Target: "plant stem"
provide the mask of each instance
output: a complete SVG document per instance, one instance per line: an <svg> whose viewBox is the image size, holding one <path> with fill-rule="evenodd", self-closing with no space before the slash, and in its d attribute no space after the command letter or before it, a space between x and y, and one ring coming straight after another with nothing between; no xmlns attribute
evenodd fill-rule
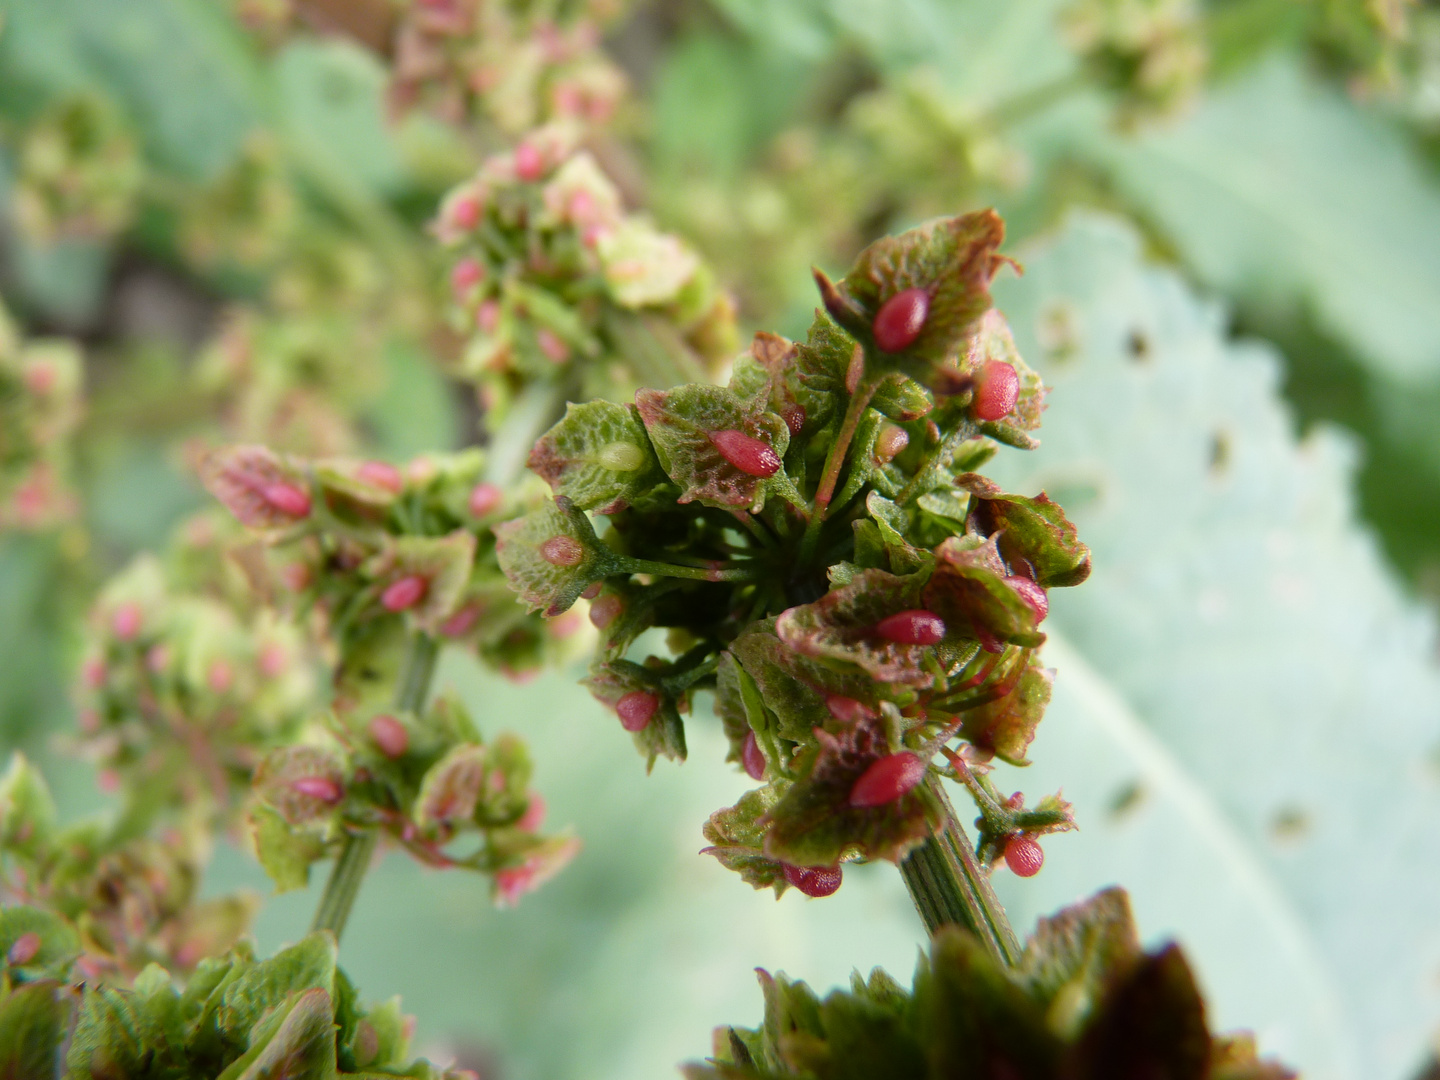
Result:
<svg viewBox="0 0 1440 1080"><path fill-rule="evenodd" d="M640 573L713 582L724 581L747 581L757 578L757 570L752 566L744 565L725 568L711 568L676 564L626 557L623 561L623 573Z"/></svg>
<svg viewBox="0 0 1440 1080"><path fill-rule="evenodd" d="M901 862L901 872L917 909L932 937L944 925L954 923L974 933L997 960L1007 965L1016 965L1021 955L1020 944L964 830L956 817L953 806L936 777L927 779L927 790L942 808L944 819L940 829Z"/></svg>
<svg viewBox="0 0 1440 1080"><path fill-rule="evenodd" d="M371 827L348 834L333 867L312 922L311 931L330 930L339 941L378 843L378 831ZM418 712L423 706L429 691L439 650L437 641L422 631L416 631L411 637L397 682L394 704L399 711Z"/></svg>
<svg viewBox="0 0 1440 1080"><path fill-rule="evenodd" d="M522 472L532 447L541 434L556 421L563 410L566 390L565 384L541 380L531 385L512 402L499 427L492 432L487 451L485 480L503 489L508 489Z"/></svg>

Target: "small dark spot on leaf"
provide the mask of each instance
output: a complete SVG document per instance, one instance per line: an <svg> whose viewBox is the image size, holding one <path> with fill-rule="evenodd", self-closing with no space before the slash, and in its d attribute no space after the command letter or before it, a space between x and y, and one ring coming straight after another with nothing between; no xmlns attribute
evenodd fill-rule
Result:
<svg viewBox="0 0 1440 1080"><path fill-rule="evenodd" d="M1227 471L1231 456L1231 440L1229 434L1224 431L1217 431L1212 435L1209 462L1209 468L1212 474L1218 476L1222 475Z"/></svg>
<svg viewBox="0 0 1440 1080"><path fill-rule="evenodd" d="M1300 841L1310 829L1312 822L1310 814L1299 806L1287 805L1277 809L1271 819L1270 828L1272 838L1278 843L1295 843Z"/></svg>
<svg viewBox="0 0 1440 1080"><path fill-rule="evenodd" d="M1142 329L1136 328L1130 332L1127 343L1127 347L1131 357L1135 361L1141 363L1146 362L1150 359L1152 347L1148 336Z"/></svg>
<svg viewBox="0 0 1440 1080"><path fill-rule="evenodd" d="M1112 821L1119 821L1135 812L1146 799L1146 789L1136 780L1120 786L1112 795L1107 807L1107 811Z"/></svg>

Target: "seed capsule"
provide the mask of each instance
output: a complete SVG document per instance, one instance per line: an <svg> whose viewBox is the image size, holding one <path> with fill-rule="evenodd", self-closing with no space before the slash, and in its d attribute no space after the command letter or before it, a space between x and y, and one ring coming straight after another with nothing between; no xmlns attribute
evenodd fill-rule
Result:
<svg viewBox="0 0 1440 1080"><path fill-rule="evenodd" d="M902 751L879 759L872 763L853 785L848 801L852 807L867 808L886 805L897 800L917 786L926 776L927 764L912 752Z"/></svg>
<svg viewBox="0 0 1440 1080"><path fill-rule="evenodd" d="M828 710L835 719L848 723L854 722L862 719L871 719L877 715L873 709L861 701L841 695L828 695L825 702Z"/></svg>
<svg viewBox="0 0 1440 1080"><path fill-rule="evenodd" d="M367 729L371 739L383 755L390 760L395 760L403 756L407 752L409 739L408 731L402 722L394 716L382 714L374 717L369 723Z"/></svg>
<svg viewBox="0 0 1440 1080"><path fill-rule="evenodd" d="M583 546L574 538L563 535L557 535L548 539L538 546L542 557L552 565L559 567L575 567L584 561L585 553Z"/></svg>
<svg viewBox="0 0 1440 1080"><path fill-rule="evenodd" d="M759 747L755 732L752 730L747 732L742 749L742 764L747 774L751 779L759 781L764 779L767 763L764 754Z"/></svg>
<svg viewBox="0 0 1440 1080"><path fill-rule="evenodd" d="M1035 876L1043 866L1044 854L1039 844L1032 838L1023 834L1013 836L1007 841L1004 851L1004 859L1010 870L1018 876L1026 878Z"/></svg>
<svg viewBox="0 0 1440 1080"><path fill-rule="evenodd" d="M1007 577L1006 581L1026 602L1036 613L1037 623L1044 620L1048 613L1048 598L1046 590L1030 579L1025 577L1016 575Z"/></svg>
<svg viewBox="0 0 1440 1080"><path fill-rule="evenodd" d="M1014 367L1008 363L993 360L986 363L976 378L972 408L976 418L985 421L999 420L1009 414L1018 400L1019 377Z"/></svg>
<svg viewBox="0 0 1440 1080"><path fill-rule="evenodd" d="M624 609L625 604L623 598L615 594L609 594L598 597L592 604L589 613L590 620L597 629L604 630Z"/></svg>
<svg viewBox="0 0 1440 1080"><path fill-rule="evenodd" d="M709 432L709 439L723 458L734 467L749 475L761 478L773 476L781 467L781 460L772 447L763 441L749 436L737 430L721 430Z"/></svg>
<svg viewBox="0 0 1440 1080"><path fill-rule="evenodd" d="M945 637L946 629L943 619L931 612L920 609L913 609L900 612L886 618L874 626L874 631L878 636L895 643L918 645L935 645Z"/></svg>
<svg viewBox="0 0 1440 1080"><path fill-rule="evenodd" d="M606 445L598 452L597 459L601 466L614 472L633 472L644 464L645 456L641 448L629 442L618 441Z"/></svg>
<svg viewBox="0 0 1440 1080"><path fill-rule="evenodd" d="M921 334L928 316L930 301L929 293L923 288L911 288L893 295L881 306L871 327L879 348L887 352L898 352L910 347Z"/></svg>
<svg viewBox="0 0 1440 1080"><path fill-rule="evenodd" d="M797 437L802 433L807 419L806 409L801 405L796 403L782 409L782 415L792 436Z"/></svg>
<svg viewBox="0 0 1440 1080"><path fill-rule="evenodd" d="M340 785L331 778L322 776L307 776L298 778L291 782L291 786L295 792L328 804L338 803L344 794Z"/></svg>
<svg viewBox="0 0 1440 1080"><path fill-rule="evenodd" d="M476 517L484 517L493 511L501 502L503 495L500 489L496 485L488 483L480 483L473 488L469 496L468 505L471 514Z"/></svg>
<svg viewBox="0 0 1440 1080"><path fill-rule="evenodd" d="M882 428L877 437L874 452L875 458L882 463L886 463L890 461L908 446L909 436L904 429L892 424L887 424Z"/></svg>
<svg viewBox="0 0 1440 1080"><path fill-rule="evenodd" d="M620 698L616 705L616 710L624 729L631 732L638 732L647 727L660 704L659 698L655 695L644 691L633 691Z"/></svg>
<svg viewBox="0 0 1440 1080"><path fill-rule="evenodd" d="M381 605L391 612L398 612L412 608L423 600L428 590L428 580L422 576L412 574L400 578L393 582L381 593Z"/></svg>
<svg viewBox="0 0 1440 1080"><path fill-rule="evenodd" d="M809 897L818 898L832 895L840 887L843 875L840 867L798 867L783 863L783 873L788 883Z"/></svg>
<svg viewBox="0 0 1440 1080"><path fill-rule="evenodd" d="M297 486L282 482L274 482L264 486L260 493L265 502L281 513L298 518L308 516L311 509L311 500L309 494Z"/></svg>
<svg viewBox="0 0 1440 1080"><path fill-rule="evenodd" d="M7 953L7 962L13 966L22 966L30 962L38 954L41 943L39 935L32 930L21 935L12 943Z"/></svg>

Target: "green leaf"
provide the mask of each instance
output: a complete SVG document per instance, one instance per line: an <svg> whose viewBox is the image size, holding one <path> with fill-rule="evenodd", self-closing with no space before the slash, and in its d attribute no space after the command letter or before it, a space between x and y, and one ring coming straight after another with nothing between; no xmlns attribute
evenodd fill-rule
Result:
<svg viewBox="0 0 1440 1080"><path fill-rule="evenodd" d="M610 514L618 512L666 479L660 469L644 427L634 406L620 405L604 401L595 401L580 405L568 404L564 418L545 433L530 452L528 467L548 483L556 496L566 496L581 510Z"/></svg>
<svg viewBox="0 0 1440 1080"><path fill-rule="evenodd" d="M763 506L766 493L789 483L782 469L768 479L743 471L725 458L711 438L712 433L735 432L768 446L782 460L789 444L790 432L784 419L768 410L764 397L745 399L725 388L691 383L668 391L644 389L636 394L636 404L664 472L682 489L678 502L694 501L725 508L748 508L757 513Z"/></svg>
<svg viewBox="0 0 1440 1080"><path fill-rule="evenodd" d="M336 1076L336 1056L332 999L327 990L316 987L295 994L282 1011L263 1024L267 1031L257 1033L250 1050L222 1073L216 1080L329 1080Z"/></svg>
<svg viewBox="0 0 1440 1080"><path fill-rule="evenodd" d="M46 977L63 977L81 951L80 936L72 925L55 913L30 907L17 906L0 909L0 964L11 973L11 978L18 976L27 980ZM23 939L23 950L31 954L28 959L11 959L18 943Z"/></svg>
<svg viewBox="0 0 1440 1080"><path fill-rule="evenodd" d="M17 752L12 755L4 776L0 778L0 849L33 858L46 848L55 829L56 806L43 777L29 762L23 754Z"/></svg>
<svg viewBox="0 0 1440 1080"><path fill-rule="evenodd" d="M1076 530L1066 517L1062 508L1043 492L1034 499L1005 493L994 483L974 473L966 473L956 479L956 484L976 496L981 527L988 534L1002 532L998 542L1001 555L1013 566L1021 559L1034 569L1036 583L1046 588L1080 585L1090 574L1091 565L1089 549L1080 541Z"/></svg>
<svg viewBox="0 0 1440 1080"><path fill-rule="evenodd" d="M1304 307L1375 371L1412 385L1440 374L1440 312L1432 301L1440 282L1440 193L1395 126L1379 110L1369 110L1303 72L1298 58L1276 59L1239 81L1216 90L1186 123L1126 141L1072 116L1055 118L1055 136L1109 171L1117 187L1167 239L1200 280L1249 307L1291 310Z"/></svg>
<svg viewBox="0 0 1440 1080"><path fill-rule="evenodd" d="M54 1080L59 1076L60 1046L66 1032L73 1003L62 986L51 982L37 982L18 987L0 999L0 1080Z"/></svg>
<svg viewBox="0 0 1440 1080"><path fill-rule="evenodd" d="M426 579L427 587L422 602L409 613L418 627L433 635L439 635L444 624L457 610L470 579L477 546L475 534L467 529L459 529L443 537L402 536L394 541L393 559L387 555L387 563L393 567L393 576L417 575Z"/></svg>
<svg viewBox="0 0 1440 1080"><path fill-rule="evenodd" d="M425 773L415 803L414 815L417 826L427 829L434 829L455 823L462 824L473 818L486 781L487 747L472 743L455 746Z"/></svg>
<svg viewBox="0 0 1440 1080"><path fill-rule="evenodd" d="M632 733L635 745L652 767L658 755L684 762L687 752L684 726L675 702L662 686L658 677L640 665L628 660L620 659L596 663L583 681L597 700L613 709L625 695L635 692L645 692L658 697L659 704L648 724L642 730Z"/></svg>
<svg viewBox="0 0 1440 1080"><path fill-rule="evenodd" d="M936 566L925 588L923 606L945 619L948 634L962 634L983 641L996 641L1032 647L1042 644L1045 635L1037 629L1039 619L1035 610L1008 582L995 539L978 542L968 537L947 539L936 550Z"/></svg>
<svg viewBox="0 0 1440 1080"><path fill-rule="evenodd" d="M772 888L779 897L789 886L784 876L782 864L764 851L766 828L765 818L778 800L784 788L771 784L745 793L735 806L716 811L704 825L704 836L712 845L702 849L702 854L712 855L726 868L737 872L745 882L757 889Z"/></svg>
<svg viewBox="0 0 1440 1080"><path fill-rule="evenodd" d="M975 746L992 751L1003 760L1015 765L1029 765L1025 755L1050 701L1053 675L1032 653L1013 690L996 700L964 711L961 735Z"/></svg>
<svg viewBox="0 0 1440 1080"><path fill-rule="evenodd" d="M313 990L323 991L326 1002L328 1024L328 1000L334 989L336 946L335 937L327 932L314 932L298 943L248 968L226 986L215 1014L217 1028L232 1038L247 1039L251 1031L267 1012L294 995Z"/></svg>
<svg viewBox="0 0 1440 1080"><path fill-rule="evenodd" d="M1045 870L1031 882L996 881L1018 922L1108 882L1125 882L1145 933L1178 937L1223 1022L1252 1025L1311 1078L1409 1077L1440 1011L1433 913L1414 899L1440 890L1440 792L1429 778L1440 677L1434 659L1435 625L1400 590L1351 514L1349 448L1327 431L1296 444L1290 415L1277 398L1278 359L1266 349L1226 342L1223 317L1169 274L1144 265L1135 233L1111 222L1082 219L1028 261L1025 279L996 289L1021 347L1052 387L1041 449L996 460L995 479L1014 491L1049 490L1089 542L1096 569L1083 588L1053 593L1044 660L1057 671L1049 718L1031 747L1027 786L1065 789L1081 831L1047 843ZM1064 350L1052 329L1062 323L1074 329ZM1137 332L1147 341L1144 363L1131 348Z"/></svg>

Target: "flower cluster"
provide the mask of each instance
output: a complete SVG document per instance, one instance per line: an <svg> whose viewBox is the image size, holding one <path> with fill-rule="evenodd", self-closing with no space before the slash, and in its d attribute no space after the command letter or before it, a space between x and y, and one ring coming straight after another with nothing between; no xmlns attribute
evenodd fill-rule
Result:
<svg viewBox="0 0 1440 1080"><path fill-rule="evenodd" d="M0 937L11 965L26 968L28 978L40 975L31 965L52 963L87 980L125 981L153 963L182 974L193 969L202 958L225 952L247 932L258 901L241 894L201 900L198 892L209 840L197 830L174 826L146 831L131 813L110 824L97 819L59 828L51 795L39 773L17 753L0 783L0 894L7 907L0 915ZM27 933L46 939L48 926L65 939L64 948L31 950L16 943ZM17 915L13 904L30 905L33 913L13 936L4 937Z"/></svg>
<svg viewBox="0 0 1440 1080"><path fill-rule="evenodd" d="M619 193L589 152L578 147L576 128L553 124L530 133L513 150L490 158L474 178L452 191L443 202L434 229L453 256L451 280L461 331L470 337L462 362L463 374L480 382L492 424L519 390L536 381L556 388L561 399L630 393L640 384L667 386L699 377L734 350L734 308L703 263L680 239L659 231L644 217L623 211Z"/></svg>
<svg viewBox="0 0 1440 1080"><path fill-rule="evenodd" d="M91 614L88 647L81 667L80 722L84 747L101 768L102 785L122 786L133 804L227 819L249 788L251 774L266 750L294 739L304 719L319 707L320 659L314 646L262 600L277 584L261 552L228 521L207 514L183 524L166 562L144 555L106 585Z"/></svg>
<svg viewBox="0 0 1440 1080"><path fill-rule="evenodd" d="M1097 82L1118 94L1118 116L1122 123L1175 112L1193 99L1202 87L1209 59L1200 4L1190 0L1079 0L1066 11L1067 28L1072 43Z"/></svg>
<svg viewBox="0 0 1440 1080"><path fill-rule="evenodd" d="M348 834L369 830L386 835L424 865L440 868L463 867L489 876L496 902L509 906L561 870L579 850L579 841L568 835L541 836L545 807L542 797L528 786L532 768L524 742L507 733L486 744L460 702L444 695L422 712L357 710L331 718L304 742L270 753L255 774L256 801L249 814L252 833L260 861L281 891L306 885L310 864L337 854ZM469 840L477 841L468 852L456 851Z"/></svg>
<svg viewBox="0 0 1440 1080"><path fill-rule="evenodd" d="M1049 1078L1170 1076L1208 1077L1212 1080L1293 1080L1295 1074L1274 1062L1259 1059L1250 1035L1215 1036L1209 1030L1200 993L1184 955L1173 943L1149 954L1141 949L1124 892L1114 888L1040 922L1017 966L999 965L970 934L951 926L935 937L909 992L877 968L866 981L857 972L848 991L835 991L822 1000L804 983L759 972L765 995L765 1023L760 1029L717 1028L712 1060L685 1068L686 1080L828 1080L882 1074L900 1080L963 1076Z"/></svg>
<svg viewBox="0 0 1440 1080"><path fill-rule="evenodd" d="M72 342L43 340L23 342L6 311L0 306L0 529L39 529L73 516L75 500L68 487L71 434L79 421L82 366L79 351Z"/></svg>
<svg viewBox="0 0 1440 1080"><path fill-rule="evenodd" d="M625 9L622 0L582 0L524 4L515 0L405 0L395 41L391 99L398 108L423 107L456 124L483 122L512 137L555 118L602 125L610 119L627 90L624 74L599 50L601 28Z"/></svg>
<svg viewBox="0 0 1440 1080"><path fill-rule="evenodd" d="M61 238L105 238L124 230L134 217L144 176L138 141L115 108L104 99L87 93L58 99L33 119L20 136L17 148L12 206L18 228L35 243L49 243Z"/></svg>
<svg viewBox="0 0 1440 1080"><path fill-rule="evenodd" d="M397 999L367 1009L358 1002L354 986L336 964L336 942L329 933L317 933L263 961L244 945L202 963L181 987L159 968L147 969L129 986L94 985L66 986L63 981L77 949L72 930L43 912L19 906L0 912L0 1023L7 1062L18 1063L14 1075L41 1080L101 1080L108 1077L166 1076L181 1080L209 1080L213 1077L348 1077L403 1076L426 1080L476 1080L473 1072L439 1068L423 1060L407 1061L414 1020L401 1013Z"/></svg>
<svg viewBox="0 0 1440 1080"><path fill-rule="evenodd" d="M1028 448L1042 408L1043 387L1021 358L988 293L1004 228L992 212L942 220L870 246L838 284L817 273L824 306L803 344L763 333L736 363L729 385L639 391L632 406L598 401L572 408L535 446L529 466L551 484L556 500L499 529L499 562L525 602L553 617L584 595L602 639L588 682L649 759L685 756L683 722L697 689L715 689L733 760L762 785L707 825L711 852L757 887L833 893L843 859L901 859L943 822L943 796L931 777L947 772L968 784L982 810L981 856L1030 874L1038 869L1037 835L1073 827L1066 804L1053 797L1030 809L994 790L985 774L993 756L1020 765L1049 698L1050 674L1037 660L1050 588L1078 584L1089 573L1089 554L1054 501L1007 494L975 472L1002 443ZM630 657L641 633L667 627L672 656ZM587 512L605 516L600 534Z"/></svg>

